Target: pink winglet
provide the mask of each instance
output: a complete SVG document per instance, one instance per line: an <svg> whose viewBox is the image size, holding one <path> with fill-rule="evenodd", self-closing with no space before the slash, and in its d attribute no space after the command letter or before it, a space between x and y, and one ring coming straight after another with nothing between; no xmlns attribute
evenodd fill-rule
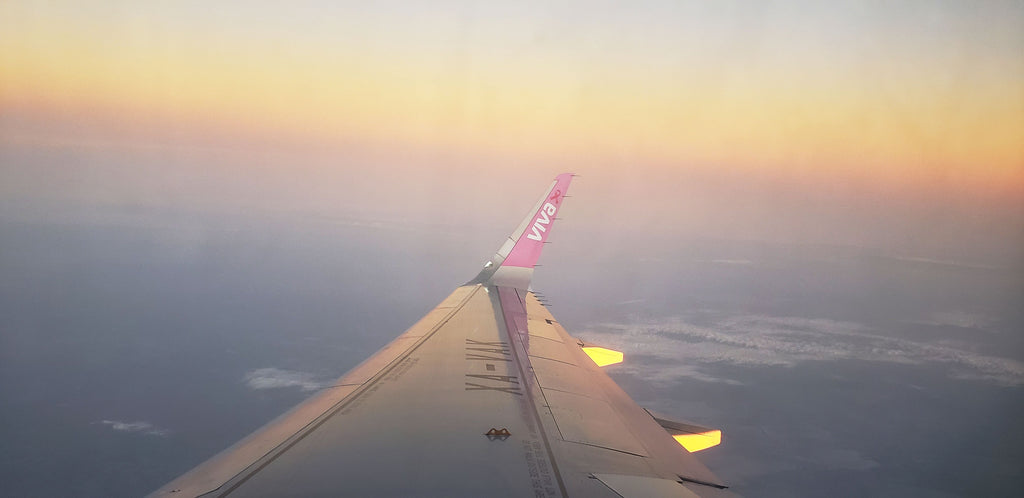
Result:
<svg viewBox="0 0 1024 498"><path fill-rule="evenodd" d="M513 248L502 264L502 266L533 268L539 258L543 245L547 238L554 220L559 210L573 175L568 172L557 176L554 185L532 218L532 223L526 226Z"/></svg>

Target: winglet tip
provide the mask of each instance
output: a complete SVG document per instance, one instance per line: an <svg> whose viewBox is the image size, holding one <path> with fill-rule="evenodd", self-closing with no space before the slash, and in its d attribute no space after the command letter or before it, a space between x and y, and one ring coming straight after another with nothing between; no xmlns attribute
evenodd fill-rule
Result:
<svg viewBox="0 0 1024 498"><path fill-rule="evenodd" d="M525 222L522 232L518 234L515 244L507 257L503 262L503 266L510 266L528 268L534 267L539 256L542 248L547 239L554 220L560 208L573 176L573 173L564 173L556 176L554 183L541 200L536 210Z"/></svg>
<svg viewBox="0 0 1024 498"><path fill-rule="evenodd" d="M537 262L565 197L570 183L575 174L570 172L558 174L531 213L509 237L504 244L485 266L473 281L482 282L499 283L526 289L530 284L533 268L537 266Z"/></svg>

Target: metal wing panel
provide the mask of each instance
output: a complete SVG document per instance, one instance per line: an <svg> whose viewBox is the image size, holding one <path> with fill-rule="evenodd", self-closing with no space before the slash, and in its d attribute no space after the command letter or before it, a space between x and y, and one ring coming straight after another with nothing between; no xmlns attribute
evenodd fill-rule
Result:
<svg viewBox="0 0 1024 498"><path fill-rule="evenodd" d="M361 387L300 432L227 483L212 495L251 496L317 496L345 494L363 496L558 496L561 492L536 416L503 326L497 320L500 312L486 287L473 286L474 290L460 308ZM492 428L509 430L510 436L485 435Z"/></svg>
<svg viewBox="0 0 1024 498"><path fill-rule="evenodd" d="M359 386L340 386L325 389L239 442L211 458L201 465L155 491L149 496L198 496L215 490L254 462L258 460L354 391Z"/></svg>
<svg viewBox="0 0 1024 498"><path fill-rule="evenodd" d="M323 390L242 440L154 492L150 496L197 496L217 490L241 473L252 470L253 464L280 449L286 441L307 429L319 418L360 389L367 381L380 373L425 336L430 334L457 312L479 286L465 286L457 289L433 310L402 334L368 359Z"/></svg>
<svg viewBox="0 0 1024 498"><path fill-rule="evenodd" d="M642 457L648 456L644 447L613 408L604 400L568 392L545 389L544 396L557 424L559 434L563 441L594 446L601 449L620 452Z"/></svg>

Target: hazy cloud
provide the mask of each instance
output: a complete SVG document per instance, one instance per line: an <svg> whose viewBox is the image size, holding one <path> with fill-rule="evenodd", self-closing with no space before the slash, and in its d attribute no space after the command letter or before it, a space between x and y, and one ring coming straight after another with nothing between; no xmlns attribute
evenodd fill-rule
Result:
<svg viewBox="0 0 1024 498"><path fill-rule="evenodd" d="M753 260L745 259L715 259L708 261L697 261L700 262L709 262L713 264L728 265L749 266L754 264Z"/></svg>
<svg viewBox="0 0 1024 498"><path fill-rule="evenodd" d="M148 435L163 436L170 434L168 430L158 427L151 423L143 421L127 422L112 420L103 420L99 423L110 426L114 431L133 433L140 433Z"/></svg>
<svg viewBox="0 0 1024 498"><path fill-rule="evenodd" d="M960 310L950 310L948 311L938 311L930 313L922 319L916 320L911 320L910 323L914 323L933 326L947 326L983 330L988 330L994 321L991 317L975 313L972 313Z"/></svg>
<svg viewBox="0 0 1024 498"><path fill-rule="evenodd" d="M245 381L248 386L255 390L297 387L304 391L313 391L318 389L322 386L321 382L316 381L312 374L301 372L285 370L271 367L269 368L261 368L252 370L246 373L245 377Z"/></svg>
<svg viewBox="0 0 1024 498"><path fill-rule="evenodd" d="M909 257L889 256L888 259L904 262L925 264L938 266L964 268L971 269L986 269L984 270L1001 269L997 266L989 265L951 260L933 259L935 258L907 256Z"/></svg>
<svg viewBox="0 0 1024 498"><path fill-rule="evenodd" d="M619 302L615 303L616 305L621 306L629 305L634 304L644 303L647 299L632 299Z"/></svg>

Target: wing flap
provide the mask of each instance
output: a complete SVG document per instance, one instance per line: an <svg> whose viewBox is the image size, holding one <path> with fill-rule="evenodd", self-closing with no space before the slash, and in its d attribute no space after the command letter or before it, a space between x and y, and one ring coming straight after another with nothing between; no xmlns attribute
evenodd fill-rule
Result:
<svg viewBox="0 0 1024 498"><path fill-rule="evenodd" d="M590 446L594 449L574 452L573 460L594 462L591 466L579 469L586 475L599 472L622 473L624 469L639 465L644 471L636 471L635 475L668 479L680 478L713 490L726 487L721 481L673 438L668 436L664 428L645 410L639 406L592 361L579 345L554 318L532 292L523 292L521 301L530 325L539 324L551 327L562 339L564 344L574 346L566 349L572 360L570 365L563 363L553 367L539 360L532 362L539 385L558 386L576 396L605 402L627 430L600 427L607 415L600 407L591 406L581 410L565 409L563 403L579 401L553 389L544 389L544 395L561 431L563 425L575 424L573 439L585 439L576 436L581 432L595 438L607 432L617 431L615 442L599 442ZM615 450L618 456L601 455L595 452ZM503 306L513 306L516 300L502 299ZM596 416L574 416L593 409ZM573 373L571 381L567 376L569 372ZM530 348L537 341L530 340ZM630 458L640 460L630 463ZM628 443L620 440L631 439Z"/></svg>
<svg viewBox="0 0 1024 498"><path fill-rule="evenodd" d="M614 409L606 401L574 393L545 389L544 397L553 415L561 437L565 441L584 444L644 457L648 455L646 449L636 438Z"/></svg>

